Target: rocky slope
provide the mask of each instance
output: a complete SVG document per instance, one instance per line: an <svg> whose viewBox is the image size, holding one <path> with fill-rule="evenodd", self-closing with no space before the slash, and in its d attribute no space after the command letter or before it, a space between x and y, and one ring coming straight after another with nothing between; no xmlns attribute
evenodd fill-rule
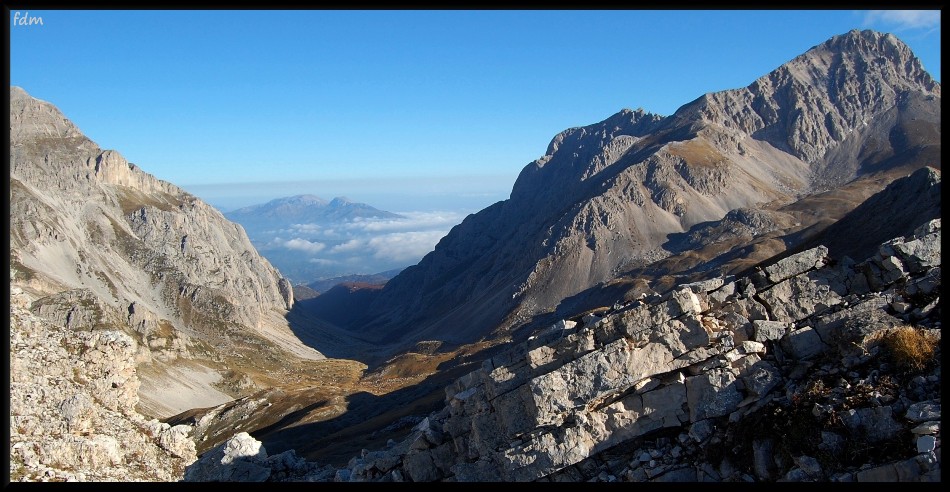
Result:
<svg viewBox="0 0 950 492"><path fill-rule="evenodd" d="M115 330L75 331L29 312L34 299L18 287L11 285L10 308L10 481L176 481L182 478L186 466L196 461L195 445L189 437L191 427L183 425L173 427L145 417L135 411L140 383L135 371L136 343L129 335Z"/></svg>
<svg viewBox="0 0 950 492"><path fill-rule="evenodd" d="M284 317L293 304L291 284L257 253L240 227L197 198L140 170L114 150L102 150L85 136L53 105L33 98L20 88L11 87L10 209L11 265L16 275L10 283L33 295L32 312L73 331L112 329L128 332L139 343L136 357L141 381L139 409L150 416L165 417L194 407L216 405L260 386L267 387L274 367L292 367L289 361L321 359L322 354L300 342Z"/></svg>
<svg viewBox="0 0 950 492"><path fill-rule="evenodd" d="M664 292L675 285L701 280L716 272L723 274L742 274L762 261L822 245L828 246L830 257L836 261L870 256L876 251L879 244L891 238L912 234L915 223L940 218L941 200L940 172L934 168L924 167L905 177L894 180L880 192L868 197L864 195L876 187L861 179L832 191L816 194L775 210L737 209L729 212L722 220L700 223L684 233L670 235L664 246L671 253L669 257L646 267L636 269L597 285L561 302L555 311L537 319L551 323L579 312L592 311L611 306L617 301L626 302L645 292L656 291ZM892 176L874 178L875 182L888 182ZM855 207L855 201L867 198Z"/></svg>
<svg viewBox="0 0 950 492"><path fill-rule="evenodd" d="M771 211L851 186L839 201L811 199L808 212L797 211L792 220L775 222L790 239L805 240L790 234L827 223L821 207L836 207L835 220L896 177L926 165L939 167L940 85L925 72L911 51L893 35L866 31L852 31L821 44L742 89L704 95L667 117L626 109L597 124L566 130L553 139L543 157L525 167L507 199L467 218L450 232L427 257L391 280L367 307L341 324L378 343L407 347L421 338L462 344L487 336L503 336L508 329L529 325L535 316L555 310L560 302L596 285L670 257L669 237L738 210ZM773 242L761 260L797 244ZM673 271L656 271L654 279Z"/></svg>
<svg viewBox="0 0 950 492"><path fill-rule="evenodd" d="M812 246L824 243L829 249L829 254L837 258L845 256L860 258L873 254L876 246L887 238L905 236L912 233L914 225L922 220L937 219L941 217L941 196L940 175L938 171L928 167L917 171L906 179L899 179L890 184L883 192L875 195L861 204L839 220L832 224L814 239L810 241Z"/></svg>
<svg viewBox="0 0 950 492"><path fill-rule="evenodd" d="M911 235L884 242L867 260L832 262L824 245L773 261L745 276L718 278L678 286L665 296L647 296L629 303L619 303L607 313L560 321L486 362L445 389L445 407L424 417L404 439L377 450L365 450L336 472L282 453L282 459L271 458L251 436L237 435L189 467L185 477L247 478L246 469L253 469L255 480L416 481L496 481L809 482L940 481L941 349L941 220L935 218L916 227Z"/></svg>

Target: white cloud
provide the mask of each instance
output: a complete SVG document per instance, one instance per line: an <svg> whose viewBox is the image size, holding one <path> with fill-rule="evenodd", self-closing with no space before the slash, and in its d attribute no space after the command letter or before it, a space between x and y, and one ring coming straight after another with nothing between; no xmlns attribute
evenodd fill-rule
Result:
<svg viewBox="0 0 950 492"><path fill-rule="evenodd" d="M288 240L283 243L283 247L289 249L302 251L313 254L317 253L323 250L326 246L325 244L318 242L312 242L304 239L296 238Z"/></svg>
<svg viewBox="0 0 950 492"><path fill-rule="evenodd" d="M346 252L355 251L366 248L367 242L365 239L353 239L332 247L329 251L329 253L339 253Z"/></svg>
<svg viewBox="0 0 950 492"><path fill-rule="evenodd" d="M316 258L313 258L306 260L310 263L312 263L320 265L333 265L338 263L337 261L329 260L330 259Z"/></svg>
<svg viewBox="0 0 950 492"><path fill-rule="evenodd" d="M317 233L321 231L321 227L319 225L311 223L305 223L303 224L293 224L290 226L290 230L295 232L304 233Z"/></svg>
<svg viewBox="0 0 950 492"><path fill-rule="evenodd" d="M374 237L368 241L367 246L372 250L374 258L396 261L417 261L434 249L435 245L446 235L448 231L415 231L413 232L397 232Z"/></svg>
<svg viewBox="0 0 950 492"><path fill-rule="evenodd" d="M279 236L275 236L263 246L266 248L280 248L284 247L285 240Z"/></svg>
<svg viewBox="0 0 950 492"><path fill-rule="evenodd" d="M411 231L387 233L353 239L332 247L326 252L330 254L352 253L358 252L366 256L371 256L379 260L399 262L415 262L419 260L429 252L433 250L436 244L448 233L445 229L435 231Z"/></svg>
<svg viewBox="0 0 950 492"><path fill-rule="evenodd" d="M911 29L927 29L939 27L940 23L940 10L871 10L866 13L864 22L866 26L880 23L893 27L898 30Z"/></svg>
<svg viewBox="0 0 950 492"><path fill-rule="evenodd" d="M305 269L304 264L312 270L316 267L339 274L352 273L371 273L410 265L419 261L436 246L452 227L460 223L468 213L461 210L451 211L399 212L404 218L396 219L368 218L329 223L297 223L285 226L270 237L261 237L267 243L260 248L263 254L275 253L280 260L302 266L286 267Z"/></svg>
<svg viewBox="0 0 950 492"><path fill-rule="evenodd" d="M375 218L367 219L359 218L346 223L345 228L369 232L396 231L415 231L439 228L444 229L460 223L465 216L457 212L403 212L405 219L379 219Z"/></svg>

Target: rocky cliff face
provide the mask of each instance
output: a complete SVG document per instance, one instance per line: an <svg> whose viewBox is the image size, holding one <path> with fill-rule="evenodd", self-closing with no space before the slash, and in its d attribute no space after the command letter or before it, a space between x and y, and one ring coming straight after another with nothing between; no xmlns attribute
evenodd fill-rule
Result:
<svg viewBox="0 0 950 492"><path fill-rule="evenodd" d="M20 88L11 87L11 167L10 172L11 264L16 273L12 283L35 296L31 310L73 331L106 328L128 331L138 341L142 380L140 409L153 416L169 416L189 408L219 404L242 390L227 383L243 381L253 387L265 360L323 357L296 339L283 316L293 305L292 286L255 251L242 229L200 200L169 183L157 179L127 161L117 151L100 149L49 103L32 98ZM253 361L240 367L238 353Z"/></svg>
<svg viewBox="0 0 950 492"><path fill-rule="evenodd" d="M187 477L246 477L242 470L253 469L257 480L422 481L628 481L681 482L940 481L940 356L941 222L937 218L917 226L911 235L887 241L867 260L832 262L824 245L768 263L748 276L719 278L679 286L665 296L647 296L630 303L619 303L607 314L560 321L489 360L445 389L445 407L423 418L404 439L377 450L366 450L334 473L287 453L270 458L250 436L238 435L190 467Z"/></svg>
<svg viewBox="0 0 950 492"><path fill-rule="evenodd" d="M858 167L841 161L840 156L832 154L833 161L826 160L830 151L875 124L875 120L892 113L913 98L940 98L940 86L923 68L910 49L893 35L864 31L854 31L835 37L799 56L744 89L709 94L679 110L674 116L691 117L699 116L702 121L761 140L812 165L819 179L837 178L846 180L854 177ZM814 183L826 186L831 183Z"/></svg>
<svg viewBox="0 0 950 492"><path fill-rule="evenodd" d="M462 342L475 340L494 330L522 326L540 313L553 311L562 300L623 273L645 267L669 256L668 237L709 221L717 221L736 209L774 210L810 196L887 171L907 172L925 165L939 166L940 88L906 46L893 36L869 31L852 31L823 43L742 89L705 95L666 117L626 109L597 124L567 130L554 138L543 157L525 167L512 189L511 197L465 219L428 256L390 281L367 310L347 323L375 341L405 344L421 338ZM799 217L794 226L801 229L818 224L817 213ZM867 181L864 197L882 188L886 181Z"/></svg>

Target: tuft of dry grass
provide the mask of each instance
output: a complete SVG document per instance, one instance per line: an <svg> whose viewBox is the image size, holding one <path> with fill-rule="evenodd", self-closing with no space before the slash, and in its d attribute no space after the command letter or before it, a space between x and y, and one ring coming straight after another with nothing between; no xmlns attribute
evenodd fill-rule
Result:
<svg viewBox="0 0 950 492"><path fill-rule="evenodd" d="M883 338L883 343L895 364L902 369L916 371L924 369L933 358L940 340L938 336L927 331L909 326L903 326L888 331Z"/></svg>

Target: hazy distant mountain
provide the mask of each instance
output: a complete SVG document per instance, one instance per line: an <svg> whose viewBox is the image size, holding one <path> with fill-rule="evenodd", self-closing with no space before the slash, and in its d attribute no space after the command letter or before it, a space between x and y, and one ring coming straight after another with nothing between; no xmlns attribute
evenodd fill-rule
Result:
<svg viewBox="0 0 950 492"><path fill-rule="evenodd" d="M408 217L386 211L341 197L328 201L313 195L298 195L277 199L225 213L226 217L242 225L256 248L286 277L298 285L324 278L356 274L366 274L408 266L430 251L434 241L408 260L403 253L388 254L386 234L395 234L414 223ZM396 236L397 248L406 243Z"/></svg>
<svg viewBox="0 0 950 492"><path fill-rule="evenodd" d="M297 195L272 200L266 203L241 208L224 214L228 218L243 225L246 229L264 226L273 227L295 223L313 223L322 224L357 219L377 218L388 219L405 218L397 214L377 209L364 203L354 202L344 197L337 197L328 202L322 198L312 195Z"/></svg>
<svg viewBox="0 0 950 492"><path fill-rule="evenodd" d="M816 233L895 179L926 165L940 167L940 86L924 69L908 47L892 35L868 31L852 31L820 44L744 88L703 95L667 117L626 109L599 123L562 132L552 140L545 155L523 169L509 198L470 216L457 226L424 259L388 282L362 309L350 311L348 320L335 320L376 341L408 345L417 340L473 341L496 329L507 330L521 326L589 288L633 272L647 272L651 266L680 254L679 261L650 272L631 290L670 285L662 279L693 263L670 239L704 223L719 221L735 210L752 210L735 218L750 218L758 211L773 225L758 232L779 239L761 243L742 262L756 262L775 255ZM714 244L703 254L710 258L747 245L745 240ZM333 311L332 305L321 306L316 298L312 309Z"/></svg>
<svg viewBox="0 0 950 492"><path fill-rule="evenodd" d="M323 306L333 305L333 309L326 309L322 311L324 321L334 323L339 320L345 321L350 311L360 308L361 303L371 299L371 292L378 290L402 270L398 269L369 275L346 275L317 281L307 284L293 285L295 303L299 310L310 311L309 305L318 297L324 297L318 302Z"/></svg>

